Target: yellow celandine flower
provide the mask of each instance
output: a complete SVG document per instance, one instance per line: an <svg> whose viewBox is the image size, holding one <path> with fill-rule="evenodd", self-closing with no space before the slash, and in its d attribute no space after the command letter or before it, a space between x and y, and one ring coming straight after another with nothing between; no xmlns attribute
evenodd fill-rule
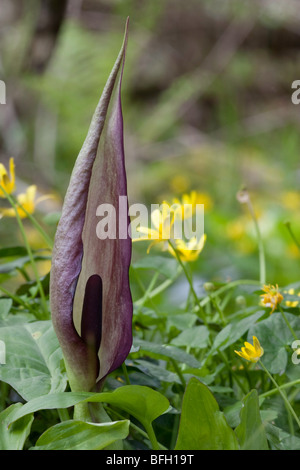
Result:
<svg viewBox="0 0 300 470"><path fill-rule="evenodd" d="M36 195L37 187L34 185L32 185L27 188L25 193L19 194L16 198L18 204L16 204L18 215L22 218L27 218L27 213L32 214L34 213L37 204L49 196L40 197L42 198L35 199ZM14 208L4 208L0 210L0 217L16 217L16 213Z"/></svg>
<svg viewBox="0 0 300 470"><path fill-rule="evenodd" d="M205 233L198 241L196 237L191 238L187 243L181 239L175 239L175 249L181 260L187 262L191 262L196 260L203 249L206 239ZM174 257L175 255L173 247L169 245L168 250Z"/></svg>
<svg viewBox="0 0 300 470"><path fill-rule="evenodd" d="M196 190L192 190L189 194L183 194L183 195L180 201L178 198L173 198L172 203L178 206L177 211L179 215L181 215L182 219L192 217L195 213L198 205L203 204L205 210L209 210L212 205L212 201L209 195L202 193L197 192Z"/></svg>
<svg viewBox="0 0 300 470"><path fill-rule="evenodd" d="M172 236L172 228L174 221L174 213L171 207L167 202L163 202L160 208L155 210L151 212L151 223L153 228L143 227L137 227L137 232L143 234L143 236L133 239L133 241L137 241L152 240L152 242L149 246L147 252L148 254L153 244L165 243L165 245Z"/></svg>
<svg viewBox="0 0 300 470"><path fill-rule="evenodd" d="M172 205L165 201L161 205L159 209L155 209L151 214L151 228L140 226L135 230L142 235L136 238L133 238L132 242L141 241L152 241L147 250L148 254L153 245L159 244L163 245L163 250L167 250L174 256L179 255L181 260L188 262L195 261L203 249L206 239L206 235L203 235L199 241L195 236L187 241L179 237L177 230L179 227L175 224L178 220L182 221L183 219L192 216L192 212L196 210L196 204L199 204L198 199L199 193L192 191L191 195L183 195L182 199L182 203L178 200L174 199ZM185 212L182 204L189 204L190 212Z"/></svg>
<svg viewBox="0 0 300 470"><path fill-rule="evenodd" d="M235 350L234 352L243 358L251 362L256 363L264 353L264 351L260 344L258 339L254 336L253 337L253 345L252 345L248 342L244 342L245 346L241 348L241 351L237 351Z"/></svg>
<svg viewBox="0 0 300 470"><path fill-rule="evenodd" d="M9 176L5 167L1 162L0 164L0 197L2 198L6 198L6 196L5 192L9 194L13 193L15 189L15 168L14 159L10 157L9 164ZM1 189L2 186L3 189Z"/></svg>
<svg viewBox="0 0 300 470"><path fill-rule="evenodd" d="M285 305L288 307L292 307L293 308L298 306L299 302L299 301L295 300L297 301L285 301ZM282 292L290 295L295 295L295 290L296 289L292 288L287 291L284 291ZM300 293L298 293L297 296L300 297Z"/></svg>
<svg viewBox="0 0 300 470"><path fill-rule="evenodd" d="M262 297L262 304L267 307L271 307L271 314L274 312L277 307L277 305L281 303L283 299L283 297L279 291L278 285L274 286L268 285L264 285L262 290L266 293L259 296Z"/></svg>

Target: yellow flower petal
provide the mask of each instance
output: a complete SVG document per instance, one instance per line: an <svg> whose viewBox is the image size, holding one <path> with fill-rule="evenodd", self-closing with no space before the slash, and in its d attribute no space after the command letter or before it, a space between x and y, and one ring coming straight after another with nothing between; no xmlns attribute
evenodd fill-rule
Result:
<svg viewBox="0 0 300 470"><path fill-rule="evenodd" d="M241 357L249 361L254 363L257 362L264 353L264 351L260 344L258 339L254 336L253 337L253 345L247 342L244 342L245 346L241 348L241 351L235 351L235 353L239 355Z"/></svg>
<svg viewBox="0 0 300 470"><path fill-rule="evenodd" d="M281 303L283 299L282 295L279 291L278 285L276 283L276 286L270 285L264 285L262 289L265 294L261 294L260 297L262 298L263 304L268 307L271 307L271 314L274 312L277 307L277 305Z"/></svg>
<svg viewBox="0 0 300 470"><path fill-rule="evenodd" d="M33 214L35 210L37 204L40 200L36 200L36 195L37 189L36 185L31 185L26 189L25 193L20 193L17 197L17 205L16 203L17 212L20 218L26 218L29 214ZM1 208L0 213L1 217L16 217L16 212L14 208Z"/></svg>
<svg viewBox="0 0 300 470"><path fill-rule="evenodd" d="M9 194L13 193L15 189L15 168L14 159L10 157L9 164L9 169L10 175L8 175L8 173L6 169L2 163L0 163L0 185L3 189L0 188L0 197L2 198L6 198L6 196L5 192Z"/></svg>

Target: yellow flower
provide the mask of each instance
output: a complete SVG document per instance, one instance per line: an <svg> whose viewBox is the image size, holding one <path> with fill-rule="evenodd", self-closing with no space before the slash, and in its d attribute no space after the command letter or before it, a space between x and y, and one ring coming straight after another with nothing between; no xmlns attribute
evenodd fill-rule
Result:
<svg viewBox="0 0 300 470"><path fill-rule="evenodd" d="M158 209L151 211L151 228L143 226L137 227L136 231L142 235L132 239L132 242L150 240L153 242L148 246L147 254L153 245L159 244L163 244L163 250L167 250L174 256L179 255L182 261L195 261L198 257L202 250L207 236L203 235L199 241L195 236L186 241L181 238L182 234L181 226L175 224L179 221L180 223L184 217L191 217L196 208L196 204L198 204L197 195L196 191L192 191L191 195L183 195L182 199L182 203L174 198L172 205L165 201L161 205ZM189 204L190 212L186 213L183 204ZM169 241L172 241L173 247L170 245ZM177 231L180 230L180 235Z"/></svg>
<svg viewBox="0 0 300 470"><path fill-rule="evenodd" d="M282 202L285 208L295 211L299 209L300 205L300 193L296 191L287 191L282 194Z"/></svg>
<svg viewBox="0 0 300 470"><path fill-rule="evenodd" d="M178 198L173 198L173 204L176 204L178 206L178 210L181 215L182 219L191 217L196 213L197 205L204 204L204 210L209 210L212 206L212 201L209 195L202 193L198 192L194 190L187 194L183 194L183 195L180 201Z"/></svg>
<svg viewBox="0 0 300 470"><path fill-rule="evenodd" d="M299 301L295 300L297 301L285 301L285 305L288 307L293 307L293 308L298 306L299 302ZM295 290L292 288L287 291L284 291L284 293L291 295L295 295ZM298 293L297 296L300 297L300 293Z"/></svg>
<svg viewBox="0 0 300 470"><path fill-rule="evenodd" d="M0 163L0 185L3 189L0 188L0 197L2 198L6 198L4 191L9 194L11 194L15 189L15 168L14 159L10 157L9 164L9 171L10 175L8 175L8 173L6 169L2 163Z"/></svg>
<svg viewBox="0 0 300 470"><path fill-rule="evenodd" d="M35 199L37 187L34 185L28 187L25 193L22 193L17 196L17 212L21 218L27 218L27 213L32 214L34 213L36 204L45 198L40 198L36 201ZM3 208L0 213L2 217L16 217L16 214L14 208Z"/></svg>
<svg viewBox="0 0 300 470"><path fill-rule="evenodd" d="M237 354L243 358L251 362L256 363L264 353L264 351L260 344L258 339L254 336L253 337L253 345L247 342L244 343L245 346L241 348L241 351L233 351Z"/></svg>
<svg viewBox="0 0 300 470"><path fill-rule="evenodd" d="M262 297L262 304L267 307L271 307L272 309L270 313L272 314L275 310L277 306L277 305L281 303L283 299L283 297L279 291L278 289L278 285L274 286L268 285L264 285L262 290L266 293L259 296Z"/></svg>
<svg viewBox="0 0 300 470"><path fill-rule="evenodd" d="M182 261L191 262L196 260L201 252L204 246L206 239L206 235L203 235L199 241L194 237L187 242L181 239L175 239L175 249ZM169 245L168 249L171 254L175 257L174 248Z"/></svg>
<svg viewBox="0 0 300 470"><path fill-rule="evenodd" d="M141 226L136 229L139 233L143 234L143 236L133 239L133 241L137 241L152 240L152 242L149 246L147 251L148 253L153 245L164 242L166 243L172 236L172 228L174 220L174 213L171 207L167 202L163 202L160 208L156 209L151 212L151 218L152 228L145 227Z"/></svg>

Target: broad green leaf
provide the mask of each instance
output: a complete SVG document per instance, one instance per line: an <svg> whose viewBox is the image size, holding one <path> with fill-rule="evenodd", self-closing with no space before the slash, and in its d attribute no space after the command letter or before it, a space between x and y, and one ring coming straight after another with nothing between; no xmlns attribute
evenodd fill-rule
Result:
<svg viewBox="0 0 300 470"><path fill-rule="evenodd" d="M131 385L120 387L112 392L96 393L80 392L76 393L72 392L49 394L45 396L41 396L33 399L24 405L22 409L14 416L12 421L19 419L28 413L32 413L44 409L50 409L67 408L82 402L108 403L120 408L133 416L143 424L148 424L167 411L169 407L169 403L168 399L158 392L146 386Z"/></svg>
<svg viewBox="0 0 300 470"><path fill-rule="evenodd" d="M236 435L239 441L242 450L267 450L269 449L266 436L266 433L261 419L259 407L258 395L256 390L252 390L242 401L242 408L240 412L240 423L235 430Z"/></svg>
<svg viewBox="0 0 300 470"><path fill-rule="evenodd" d="M194 326L198 319L198 316L195 314L194 314L186 312L177 314L169 315L168 314L167 321L168 328L174 327L181 331L191 328Z"/></svg>
<svg viewBox="0 0 300 470"><path fill-rule="evenodd" d="M30 263L31 261L29 256L23 256L16 259L6 263L2 264L0 264L0 273L3 274L10 273L15 270L19 268L23 268L25 265ZM37 261L49 260L51 258L48 256L44 256L36 254L33 256L36 262Z"/></svg>
<svg viewBox="0 0 300 470"><path fill-rule="evenodd" d="M4 317L4 318L0 316L0 332L3 327L17 326L17 324L23 324L36 321L37 320L36 316L31 313L24 311L13 306L11 310L11 314L8 315Z"/></svg>
<svg viewBox="0 0 300 470"><path fill-rule="evenodd" d="M181 418L180 423L175 450L234 450L238 449L238 444L234 432L228 425L224 415L220 410L217 402L209 389L196 378L192 378L188 384L183 398Z"/></svg>
<svg viewBox="0 0 300 470"><path fill-rule="evenodd" d="M248 316L241 320L233 322L225 326L216 336L213 343L211 352L217 350L223 350L237 341L264 315L265 311L259 311L254 314Z"/></svg>
<svg viewBox="0 0 300 470"><path fill-rule="evenodd" d="M176 272L177 268L177 262L175 259L161 256L157 255L153 255L151 256L147 256L137 261L133 264L133 268L138 269L153 269L164 275L165 277L169 278L173 278Z"/></svg>
<svg viewBox="0 0 300 470"><path fill-rule="evenodd" d="M42 434L34 447L29 450L99 450L105 448L118 440L124 439L128 436L130 422L127 420L100 424L92 423L76 420L69 420L58 424L50 428Z"/></svg>
<svg viewBox="0 0 300 470"><path fill-rule="evenodd" d="M300 441L299 437L294 436L279 428L275 426L270 423L266 423L266 433L272 450L300 450Z"/></svg>
<svg viewBox="0 0 300 470"><path fill-rule="evenodd" d="M150 357L159 358L169 358L188 365L195 368L200 367L200 364L195 357L176 347L168 345L162 345L155 343L142 340L135 338L134 341L134 346L138 346L140 348L139 352L144 352L149 353Z"/></svg>
<svg viewBox="0 0 300 470"><path fill-rule="evenodd" d="M19 296L26 296L26 295L35 297L40 295L39 292L39 287L36 280L32 280L34 281L30 281L23 284L17 289L16 294ZM44 293L47 294L49 293L49 284L50 276L49 272L44 276L39 279L41 280L39 280L42 286Z"/></svg>
<svg viewBox="0 0 300 470"><path fill-rule="evenodd" d="M5 343L6 351L6 364L0 366L0 380L10 384L19 394L23 398L27 401L39 396L64 390L67 383L67 378L63 368L62 354L55 334L53 330L51 321L41 321L25 324L20 324L12 326L8 326L0 328L0 340Z"/></svg>
<svg viewBox="0 0 300 470"><path fill-rule="evenodd" d="M141 308L135 309L133 317L133 321L146 327L154 325L157 327L160 325L164 325L165 323L165 319L161 317L159 317L157 313L155 311L148 308L143 307Z"/></svg>
<svg viewBox="0 0 300 470"><path fill-rule="evenodd" d="M200 325L202 326L197 326L185 330L172 340L171 344L177 346L187 346L201 349L205 348L208 344L209 336L209 331L206 326Z"/></svg>
<svg viewBox="0 0 300 470"><path fill-rule="evenodd" d="M39 396L32 399L25 403L21 409L16 411L11 417L8 424L10 424L31 413L34 413L41 410L58 409L62 409L71 407L77 405L78 403L92 401L94 394L90 392L63 392L59 393L48 394Z"/></svg>
<svg viewBox="0 0 300 470"><path fill-rule="evenodd" d="M294 340L293 336L281 315L279 312L275 312L266 319L259 322L249 330L249 340L252 340L253 335L259 339L260 343L264 350L264 354L262 360L264 364L270 372L275 374L283 372L286 368L293 351L292 350L288 350ZM285 315L298 338L300 339L300 318L297 316L286 312Z"/></svg>
<svg viewBox="0 0 300 470"><path fill-rule="evenodd" d="M181 383L181 382L178 376L175 372L171 371L166 368L165 363L160 364L156 364L146 360L140 359L133 361L133 366L140 370L145 374L157 379L163 382L172 383Z"/></svg>
<svg viewBox="0 0 300 470"><path fill-rule="evenodd" d="M14 246L12 247L5 247L0 249L0 258L15 257L25 256L28 254L26 248L22 246Z"/></svg>
<svg viewBox="0 0 300 470"><path fill-rule="evenodd" d="M8 315L13 303L11 299L3 298L1 298L0 301L0 319L5 319L7 316Z"/></svg>
<svg viewBox="0 0 300 470"><path fill-rule="evenodd" d="M169 406L169 401L165 396L149 387L134 385L136 386L131 385L127 386L124 386L117 389L111 393L105 393L99 394L102 402L106 402L121 408L137 419L143 424L150 423L168 410Z"/></svg>
<svg viewBox="0 0 300 470"><path fill-rule="evenodd" d="M4 410L0 414L0 450L22 450L25 442L30 432L32 421L33 423L33 414L28 414L22 418L15 422L11 426L7 426L13 417L16 411L23 407L22 403L17 403L10 406Z"/></svg>

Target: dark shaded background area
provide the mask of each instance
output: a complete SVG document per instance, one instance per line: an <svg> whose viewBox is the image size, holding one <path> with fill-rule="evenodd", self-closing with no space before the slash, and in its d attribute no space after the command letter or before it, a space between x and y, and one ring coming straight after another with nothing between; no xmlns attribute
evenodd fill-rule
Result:
<svg viewBox="0 0 300 470"><path fill-rule="evenodd" d="M236 192L245 184L249 189L263 235L267 258L267 273L269 282L287 283L299 280L299 253L285 226L286 220L290 220L296 236L300 236L299 210L300 206L299 179L300 107L291 102L291 83L300 78L300 12L297 0L264 1L184 0L68 0L2 0L0 15L0 76L7 84L7 104L0 107L0 162L7 163L10 156L15 157L19 186L36 183L41 193L55 192L58 199L40 209L46 211L59 210L74 162L85 136L91 116L121 44L126 17L130 16L130 32L123 91L128 182L130 202L156 203L196 188L209 199L205 221L208 238L206 247L196 268L204 278L222 280L239 276L258 278L257 245L252 221L246 210L236 199ZM14 221L1 219L0 224L1 245L11 244L14 234ZM145 252L145 247L137 246L134 250Z"/></svg>

